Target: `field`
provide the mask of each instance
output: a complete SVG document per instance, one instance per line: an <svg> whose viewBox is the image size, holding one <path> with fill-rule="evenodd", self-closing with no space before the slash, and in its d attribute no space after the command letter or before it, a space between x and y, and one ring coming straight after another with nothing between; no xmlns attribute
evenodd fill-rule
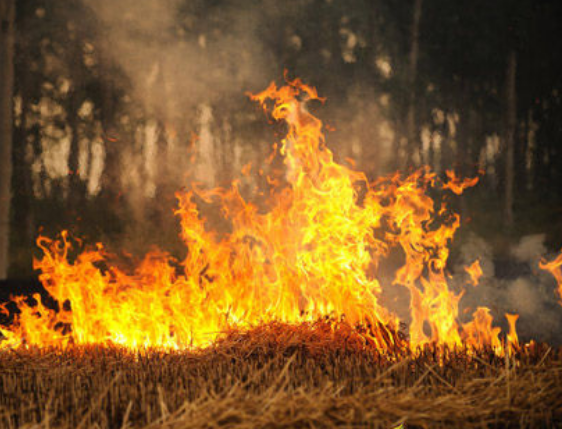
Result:
<svg viewBox="0 0 562 429"><path fill-rule="evenodd" d="M202 350L164 352L155 350L133 352L117 347L87 346L71 346L64 349L5 349L0 351L0 427L5 428L290 428L368 427L393 428L403 424L407 428L557 427L562 425L562 350L534 344L521 350L514 356L502 358L487 349L471 355L462 350L444 350L441 354L428 347L416 357L398 351L384 355L372 351L353 330L341 328L332 331L323 323L296 326L274 324L264 325L247 332L231 332L213 346Z"/></svg>

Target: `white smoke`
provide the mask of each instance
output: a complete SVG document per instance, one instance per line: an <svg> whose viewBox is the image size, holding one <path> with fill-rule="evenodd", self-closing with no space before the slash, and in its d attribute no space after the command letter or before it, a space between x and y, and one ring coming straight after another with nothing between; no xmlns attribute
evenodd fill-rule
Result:
<svg viewBox="0 0 562 429"><path fill-rule="evenodd" d="M478 305L490 307L496 323L506 329L505 313L519 314L517 325L519 335L524 339L534 339L540 341L546 341L553 344L560 343L560 334L562 330L562 308L558 305L555 293L555 282L550 274L540 269L538 265L541 258L545 256L547 251L544 242L544 234L523 236L510 250L511 261L495 261L491 246L482 238L472 234L460 250L460 256L454 270L456 284L463 283L466 292L461 302L461 309L467 311L463 317L468 317ZM484 273L478 286L474 287L462 280L464 267L470 264L478 259ZM501 269L498 264L504 265ZM463 278L468 279L465 273Z"/></svg>

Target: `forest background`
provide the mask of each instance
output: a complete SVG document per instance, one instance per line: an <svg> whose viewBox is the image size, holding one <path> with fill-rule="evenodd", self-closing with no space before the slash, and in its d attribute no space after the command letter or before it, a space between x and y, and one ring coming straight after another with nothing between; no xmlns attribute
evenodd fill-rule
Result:
<svg viewBox="0 0 562 429"><path fill-rule="evenodd" d="M485 241L489 258L497 262L511 257L522 237L535 236L546 253L562 247L562 53L560 47L562 2L541 0L283 0L0 0L0 279L32 277L32 257L39 254L34 242L39 233L54 236L65 228L88 243L105 242L111 250L129 252L133 258L157 245L180 257L185 250L178 237L179 225L174 216L175 192L192 181L215 187L239 178L243 192L251 200L254 189L268 186L257 170L276 168L265 163L283 129L270 123L245 93L263 90L273 79L281 82L284 70L314 86L328 101L308 106L329 126L327 141L341 163L350 158L372 178L399 170L406 172L427 165L441 176L450 168L469 178L483 172L479 185L455 203L464 220L456 250L477 236ZM240 171L251 162L251 174L242 178Z"/></svg>

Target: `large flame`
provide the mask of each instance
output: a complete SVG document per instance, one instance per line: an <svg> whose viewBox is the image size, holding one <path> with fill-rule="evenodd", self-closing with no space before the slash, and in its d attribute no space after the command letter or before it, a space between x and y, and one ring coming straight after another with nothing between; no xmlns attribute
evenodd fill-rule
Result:
<svg viewBox="0 0 562 429"><path fill-rule="evenodd" d="M271 321L295 323L331 316L335 320L344 317L348 324L370 326L365 335L374 346L383 351L392 346L393 336L388 333L398 327L399 317L380 304L380 266L391 252L401 253L403 260L390 287L406 287L410 294L409 344L412 349L431 342L439 345L476 347L489 346L500 352L504 347L487 308L478 307L471 322L461 325L458 320L459 301L463 295L449 289L446 271L450 242L460 224L460 217L427 195L428 188L439 187L460 194L466 187L476 185L477 179L463 180L447 171L448 181L441 184L433 172L422 169L406 177L397 174L370 183L365 174L336 163L324 139L322 122L306 110L305 101L320 100L315 89L296 79L279 88L273 83L264 91L250 97L262 105L275 120L286 122L288 132L280 147L286 168L285 185L272 179L267 213L246 201L235 182L227 189L193 190L178 194L179 206L176 212L181 222L181 236L187 247L187 255L183 261L176 261L163 252L150 252L132 274L118 268L101 245L71 257L72 241L65 232L58 241L39 236L38 243L44 255L34 266L41 271L40 280L59 306L58 312L45 307L37 294L34 306L21 297L15 299L20 311L12 325L1 330L5 345L24 344L115 343L134 348L146 346L173 347L206 346L233 325L243 328ZM211 231L195 203L196 197L216 203L231 227L225 235ZM516 338L514 318L510 318L510 338ZM475 286L480 275L471 274Z"/></svg>

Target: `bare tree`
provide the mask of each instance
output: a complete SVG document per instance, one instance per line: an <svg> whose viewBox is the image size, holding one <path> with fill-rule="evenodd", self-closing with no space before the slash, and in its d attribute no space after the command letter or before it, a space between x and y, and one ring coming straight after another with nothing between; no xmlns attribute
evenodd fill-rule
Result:
<svg viewBox="0 0 562 429"><path fill-rule="evenodd" d="M514 150L516 126L516 105L517 101L516 96L516 82L517 56L515 51L511 50L508 55L506 74L506 121L505 144L506 153L505 172L505 202L504 210L507 226L511 227L513 223L513 198L514 176Z"/></svg>
<svg viewBox="0 0 562 429"><path fill-rule="evenodd" d="M0 0L0 279L6 279L8 269L9 259L10 217L11 193L12 165L12 143L13 109L14 60L15 0Z"/></svg>
<svg viewBox="0 0 562 429"><path fill-rule="evenodd" d="M422 9L422 0L415 0L414 5L412 26L411 35L411 44L409 57L408 80L410 92L410 98L408 108L406 125L407 127L407 143L408 145L406 158L409 165L416 150L421 155L419 148L416 121L416 96L415 85L417 77L417 73L419 53L419 32Z"/></svg>

